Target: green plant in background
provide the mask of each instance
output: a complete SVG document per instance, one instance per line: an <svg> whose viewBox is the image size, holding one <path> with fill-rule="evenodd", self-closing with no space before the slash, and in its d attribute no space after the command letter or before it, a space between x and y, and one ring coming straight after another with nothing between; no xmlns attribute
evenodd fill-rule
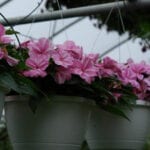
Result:
<svg viewBox="0 0 150 150"><path fill-rule="evenodd" d="M150 139L149 137L145 144L144 149L145 150L150 150Z"/></svg>
<svg viewBox="0 0 150 150"><path fill-rule="evenodd" d="M131 36L135 38L138 37L142 38L140 43L142 47L142 51L144 52L148 49L150 49L150 9L145 9L141 10L137 9L133 11L127 7L125 2L125 8L127 9L121 10L118 9L118 11L112 11L111 17L110 17L108 22L107 20L107 24L105 21L108 15L108 13L102 13L102 12L99 14L90 15L90 19L92 20L94 19L96 20L96 24L94 24L97 28L101 29L102 26L106 23L108 32L109 31L116 31L120 34L125 33L123 32L128 31L130 35ZM118 1L124 1L122 0L78 0L79 1L73 0L59 0L60 5L67 8L72 8L86 6L98 4L100 4ZM59 7L56 0L47 0L45 7L48 9L58 10L60 8ZM132 3L136 2L136 0L128 0ZM124 28L124 30L122 26L122 21L123 19ZM120 14L119 15L119 10L120 12ZM122 19L120 18L121 16L122 18Z"/></svg>

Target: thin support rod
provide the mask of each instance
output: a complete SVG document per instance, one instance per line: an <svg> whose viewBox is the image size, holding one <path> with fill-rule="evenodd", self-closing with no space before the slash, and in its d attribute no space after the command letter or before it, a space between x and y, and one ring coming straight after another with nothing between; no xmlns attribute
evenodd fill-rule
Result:
<svg viewBox="0 0 150 150"><path fill-rule="evenodd" d="M53 36L56 30L57 22L56 20L55 20L53 25L52 34ZM54 37L51 37L51 41L53 38Z"/></svg>
<svg viewBox="0 0 150 150"><path fill-rule="evenodd" d="M84 19L86 17L82 17L80 18L79 18L72 22L67 25L59 30L53 34L50 38L51 39L58 35L62 32L74 25Z"/></svg>
<svg viewBox="0 0 150 150"><path fill-rule="evenodd" d="M4 6L13 0L7 0L1 3L0 4L0 8Z"/></svg>
<svg viewBox="0 0 150 150"><path fill-rule="evenodd" d="M100 58L104 57L106 55L112 51L116 48L122 45L127 42L131 39L131 36L129 36L129 37L122 41L118 43L112 47L110 48L100 55Z"/></svg>
<svg viewBox="0 0 150 150"><path fill-rule="evenodd" d="M118 11L118 5L120 10L124 9L128 9L127 8L131 11L142 9L149 9L150 7L150 0L137 0L139 1L133 2L123 1L107 3L95 5L83 7L74 8L65 10L61 10L52 12L48 12L44 14L33 15L24 20L20 22L24 17L25 16L10 18L8 18L8 20L11 25L15 25L31 23L33 21L33 17L35 19L34 22L50 21L51 20L62 19L62 16L61 16L63 13L63 19L65 18L69 18L83 16L87 16L93 14L101 13L105 13L109 12L112 7L114 7L114 10ZM0 21L3 25L8 26L8 25L5 21L1 20Z"/></svg>

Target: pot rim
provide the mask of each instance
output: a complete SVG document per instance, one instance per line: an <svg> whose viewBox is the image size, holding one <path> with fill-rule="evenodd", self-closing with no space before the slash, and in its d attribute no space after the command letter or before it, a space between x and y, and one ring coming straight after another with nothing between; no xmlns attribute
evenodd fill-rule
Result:
<svg viewBox="0 0 150 150"><path fill-rule="evenodd" d="M143 106L150 106L150 102L142 100L137 100L136 103L136 105Z"/></svg>
<svg viewBox="0 0 150 150"><path fill-rule="evenodd" d="M5 103L10 102L16 102L21 101L19 102L23 101L21 102L25 101L23 102L28 101L30 100L30 96L28 95L8 95L10 96L6 96L5 99ZM83 103L87 102L87 104L93 104L93 100L84 98L84 97L75 96L71 96L70 95L71 99L62 100L65 102L65 101L68 102L68 101L73 102L78 102L82 103L83 101ZM63 101L61 100L63 97L67 97L69 96L61 95L51 95L47 97L46 101L49 102L53 102L55 97L57 97L56 101L55 102ZM19 101L18 99L19 97Z"/></svg>
<svg viewBox="0 0 150 150"><path fill-rule="evenodd" d="M25 100L29 99L30 96L26 95L13 95L11 96L6 96L5 98L5 102L19 101L15 99L18 97L22 98L21 99L21 101L27 101ZM142 100L141 101L140 99L136 101L136 106L143 106L150 107L150 102ZM79 97L81 98L77 101L84 101L85 103L85 99L89 104L89 102L93 102L94 105L94 101L93 101L89 99L83 98L85 97ZM58 96L63 97L67 97L63 95L51 95L53 96L49 96L52 97ZM76 96L72 96L70 97L74 97ZM76 101L75 99L74 101Z"/></svg>

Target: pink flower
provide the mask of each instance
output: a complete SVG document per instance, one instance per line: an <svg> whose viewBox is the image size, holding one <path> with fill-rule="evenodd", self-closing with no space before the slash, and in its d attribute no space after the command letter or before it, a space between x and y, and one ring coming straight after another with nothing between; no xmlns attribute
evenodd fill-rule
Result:
<svg viewBox="0 0 150 150"><path fill-rule="evenodd" d="M0 43L2 43L6 44L11 42L12 40L12 39L6 36L5 35L5 29L3 25L1 23L0 25Z"/></svg>
<svg viewBox="0 0 150 150"><path fill-rule="evenodd" d="M95 64L97 64L99 61L99 56L100 58L99 54L91 54L93 53L89 54L85 57L87 57Z"/></svg>
<svg viewBox="0 0 150 150"><path fill-rule="evenodd" d="M88 83L90 84L94 79L97 75L98 73L98 69L88 57L84 57L82 60L82 61L77 60L77 62L76 60L71 68L71 72L76 75L78 75Z"/></svg>
<svg viewBox="0 0 150 150"><path fill-rule="evenodd" d="M27 45L29 49L29 56L33 56L32 55L34 56L35 54L38 55L43 55L47 56L47 59L51 58L50 57L50 51L53 50L53 45L49 40L45 38L43 38L39 39L36 43L35 41L31 41L28 43L27 44Z"/></svg>
<svg viewBox="0 0 150 150"><path fill-rule="evenodd" d="M138 98L142 100L147 99L146 97L147 95L148 87L145 82L141 81L139 82L140 84L140 88L134 88L134 92L138 97Z"/></svg>
<svg viewBox="0 0 150 150"><path fill-rule="evenodd" d="M23 72L23 75L27 77L44 77L48 74L46 72L40 69L31 69L33 70L28 70Z"/></svg>
<svg viewBox="0 0 150 150"><path fill-rule="evenodd" d="M81 47L74 45L76 44L72 41L65 41L67 42L63 42L65 43L61 45L57 45L57 48L60 50L66 51L71 54L72 57L76 59L82 59L83 53L83 49Z"/></svg>
<svg viewBox="0 0 150 150"><path fill-rule="evenodd" d="M5 55L4 51L0 48L0 59L2 59Z"/></svg>
<svg viewBox="0 0 150 150"><path fill-rule="evenodd" d="M19 60L12 57L8 55L8 53L6 49L1 49L0 47L0 59L5 59L10 66L14 66L18 64Z"/></svg>
<svg viewBox="0 0 150 150"><path fill-rule="evenodd" d="M49 64L49 62L46 58L45 60L45 56L35 55L33 57L29 57L26 61L26 64L30 69L23 72L24 75L30 77L36 77L40 76L41 77L45 77L47 74L45 70L46 70Z"/></svg>
<svg viewBox="0 0 150 150"><path fill-rule="evenodd" d="M143 81L147 86L149 91L150 89L150 75L149 77L144 79Z"/></svg>
<svg viewBox="0 0 150 150"><path fill-rule="evenodd" d="M138 89L140 89L140 85L138 81L137 83L136 74L136 72L135 74L131 68L126 68L126 69L122 71L122 78L120 78L123 83L126 84L130 84L134 87Z"/></svg>
<svg viewBox="0 0 150 150"><path fill-rule="evenodd" d="M59 50L53 50L51 53L51 57L55 63L56 64L61 66L65 68L67 68L73 64L73 58L67 51Z"/></svg>
<svg viewBox="0 0 150 150"><path fill-rule="evenodd" d="M114 60L108 57L106 57L103 59L103 63L102 61L99 65L98 63L99 69L99 77L102 77L115 76L119 77L121 73L120 65Z"/></svg>
<svg viewBox="0 0 150 150"><path fill-rule="evenodd" d="M10 56L6 56L6 58L5 58L7 62L10 66L14 66L18 64L19 60L14 58Z"/></svg>
<svg viewBox="0 0 150 150"><path fill-rule="evenodd" d="M130 64L129 68L130 66L130 68L134 73L137 79L142 80L143 80L144 77L143 74L144 73L146 72L146 68L145 63L136 64L132 63L134 64Z"/></svg>
<svg viewBox="0 0 150 150"><path fill-rule="evenodd" d="M113 95L118 102L119 99L122 95L123 94L117 93L113 93Z"/></svg>
<svg viewBox="0 0 150 150"><path fill-rule="evenodd" d="M71 74L70 70L63 67L58 67L57 70L55 77L56 82L60 84L63 84L66 80L70 80L71 78Z"/></svg>
<svg viewBox="0 0 150 150"><path fill-rule="evenodd" d="M133 59L129 58L127 61L127 64L131 64L134 63Z"/></svg>
<svg viewBox="0 0 150 150"><path fill-rule="evenodd" d="M21 48L28 48L28 46L31 41L29 40L26 41L22 43L21 44Z"/></svg>

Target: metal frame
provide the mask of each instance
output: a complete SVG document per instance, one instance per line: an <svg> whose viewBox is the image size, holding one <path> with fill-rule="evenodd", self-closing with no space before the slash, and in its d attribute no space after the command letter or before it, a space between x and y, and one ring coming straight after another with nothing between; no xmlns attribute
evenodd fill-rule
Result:
<svg viewBox="0 0 150 150"><path fill-rule="evenodd" d="M112 47L104 51L100 56L101 59L103 57L118 47L124 44L129 41L132 37L133 36L130 36L128 37L124 40L123 40Z"/></svg>
<svg viewBox="0 0 150 150"><path fill-rule="evenodd" d="M24 16L12 18L8 18L8 20L9 24L13 25L17 25L24 24L33 23L33 21L34 19L34 22L38 22L54 20L58 19L62 19L76 17L83 16L87 16L92 14L103 13L109 12L112 8L113 6L114 10L117 10L119 6L119 9L128 9L132 11L139 9L145 9L143 10L150 8L150 0L138 0L135 2L122 1L109 3L95 5L83 7L74 8L65 10L61 10L52 12L48 12L44 14L33 15L28 17L29 18L24 19L23 20ZM4 25L5 26L9 26L4 20L0 20L0 23ZM63 18L62 18L62 14L63 14Z"/></svg>
<svg viewBox="0 0 150 150"><path fill-rule="evenodd" d="M13 0L5 0L4 2L0 3L0 8L6 5L7 4Z"/></svg>
<svg viewBox="0 0 150 150"><path fill-rule="evenodd" d="M74 25L79 22L83 20L85 17L81 17L77 19L65 26L59 30L57 32L53 33L51 37L48 37L51 39L55 37L61 33L62 32Z"/></svg>

